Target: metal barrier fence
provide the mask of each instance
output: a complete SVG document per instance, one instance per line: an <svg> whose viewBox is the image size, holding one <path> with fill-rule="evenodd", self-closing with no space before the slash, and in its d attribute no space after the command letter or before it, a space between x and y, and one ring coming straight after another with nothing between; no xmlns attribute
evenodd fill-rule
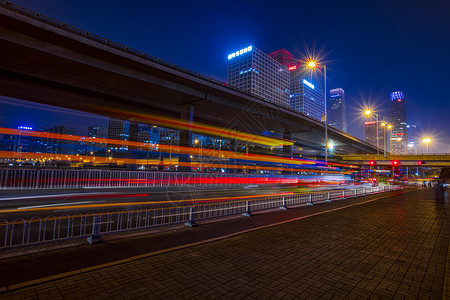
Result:
<svg viewBox="0 0 450 300"><path fill-rule="evenodd" d="M289 206L293 206L323 201L329 201L366 195L380 192L397 190L405 188L400 186L380 186L370 188L314 193L286 194L260 197L244 198L231 201L203 202L204 203L191 202L178 206L144 208L140 209L107 211L105 212L55 216L51 215L44 218L34 217L28 220L21 218L12 221L0 220L0 249L39 244L47 242L81 238L92 238L107 234L181 223L191 226L195 225L195 221L238 214L250 215L254 211L276 208L281 208L285 209Z"/></svg>
<svg viewBox="0 0 450 300"><path fill-rule="evenodd" d="M0 190L39 189L57 189L80 188L124 187L143 187L166 186L205 185L214 185L227 183L224 179L230 179L235 178L239 179L250 178L269 178L267 175L253 174L210 173L197 173L134 171L82 169L0 169ZM288 179L298 177L292 176L270 175L270 178L280 178Z"/></svg>

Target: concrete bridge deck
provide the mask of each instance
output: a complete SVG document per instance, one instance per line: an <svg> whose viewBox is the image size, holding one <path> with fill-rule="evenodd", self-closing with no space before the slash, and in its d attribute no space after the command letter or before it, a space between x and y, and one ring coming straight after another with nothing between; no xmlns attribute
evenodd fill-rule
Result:
<svg viewBox="0 0 450 300"><path fill-rule="evenodd" d="M249 218L240 216L212 223L205 223L193 229L177 228L164 232L132 238L106 241L100 245L74 247L0 260L0 275L3 286L1 299L97 298L124 298L179 299L192 298L303 299L329 298L346 299L448 299L450 271L450 226L448 200L443 202L436 201L432 189L421 189L409 191L381 194L256 215Z"/></svg>

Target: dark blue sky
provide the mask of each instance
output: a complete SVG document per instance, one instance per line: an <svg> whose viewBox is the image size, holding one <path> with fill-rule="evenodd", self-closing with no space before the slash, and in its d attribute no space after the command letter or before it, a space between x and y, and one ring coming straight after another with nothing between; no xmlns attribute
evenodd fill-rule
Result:
<svg viewBox="0 0 450 300"><path fill-rule="evenodd" d="M14 3L168 61L226 82L227 54L250 44L268 53L284 47L295 55L304 52L305 47L321 49L327 54L328 88L341 87L346 91L350 133L363 139L363 126L356 110L364 100L379 106L379 114L388 114L389 92L397 90L403 91L406 97L408 123L417 124L420 133L432 135L434 143L429 146L434 153L450 152L448 89L450 62L450 17L450 1L373 1L367 0L349 1L153 1L79 0L75 1L53 0L13 0Z"/></svg>

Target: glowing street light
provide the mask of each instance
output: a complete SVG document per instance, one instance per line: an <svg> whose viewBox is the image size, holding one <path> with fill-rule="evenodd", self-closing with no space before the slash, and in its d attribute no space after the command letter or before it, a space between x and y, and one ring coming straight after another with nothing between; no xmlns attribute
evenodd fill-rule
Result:
<svg viewBox="0 0 450 300"><path fill-rule="evenodd" d="M310 61L307 63L308 67L313 68L317 67L316 66L316 62L314 61Z"/></svg>

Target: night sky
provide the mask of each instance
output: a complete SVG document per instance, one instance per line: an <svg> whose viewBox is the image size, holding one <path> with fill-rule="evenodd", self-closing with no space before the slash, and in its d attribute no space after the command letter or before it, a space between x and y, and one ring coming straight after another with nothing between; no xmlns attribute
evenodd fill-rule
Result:
<svg viewBox="0 0 450 300"><path fill-rule="evenodd" d="M306 49L325 54L329 89L341 87L346 91L349 125L349 132L363 139L363 121L358 110L364 101L378 107L377 112L388 116L389 92L400 90L405 93L407 104L407 122L418 126L420 134L433 136L429 151L439 153L450 152L449 110L447 101L450 64L450 2L445 0L437 1L266 1L167 1L65 0L12 0L13 3L179 65L226 82L227 54L252 44L267 54L283 47L298 57ZM2 115L8 105L0 100ZM10 108L10 115L14 115L14 108ZM0 121L6 122L4 116Z"/></svg>

